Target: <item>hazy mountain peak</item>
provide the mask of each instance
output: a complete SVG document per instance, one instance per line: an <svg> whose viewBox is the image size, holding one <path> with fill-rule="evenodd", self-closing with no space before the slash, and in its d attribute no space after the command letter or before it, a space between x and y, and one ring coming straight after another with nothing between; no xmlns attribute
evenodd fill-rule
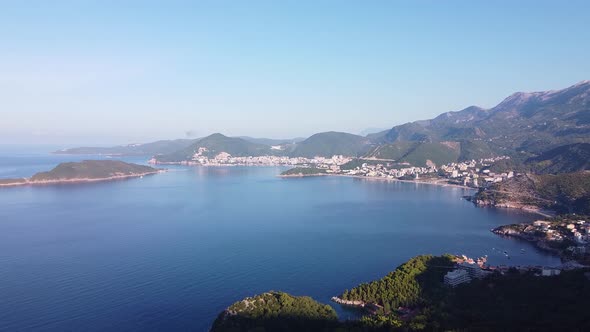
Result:
<svg viewBox="0 0 590 332"><path fill-rule="evenodd" d="M576 87L580 86L589 85L590 87L590 80L583 80L573 85L572 87Z"/></svg>
<svg viewBox="0 0 590 332"><path fill-rule="evenodd" d="M229 138L229 137L224 135L220 133L214 133L210 135L204 138Z"/></svg>
<svg viewBox="0 0 590 332"><path fill-rule="evenodd" d="M505 99L493 109L502 109L518 107L531 101L549 102L556 98L585 98L590 96L590 80L583 80L569 87L558 90L554 90L531 92L518 92L514 93Z"/></svg>
<svg viewBox="0 0 590 332"><path fill-rule="evenodd" d="M533 98L538 97L551 92L516 92L506 98L499 104L494 109L501 109L514 108L519 106L531 100Z"/></svg>

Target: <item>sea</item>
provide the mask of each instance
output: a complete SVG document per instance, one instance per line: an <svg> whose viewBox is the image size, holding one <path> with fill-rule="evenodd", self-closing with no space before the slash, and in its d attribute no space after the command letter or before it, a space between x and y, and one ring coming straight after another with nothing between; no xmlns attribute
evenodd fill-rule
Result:
<svg viewBox="0 0 590 332"><path fill-rule="evenodd" d="M538 216L517 211L477 207L462 198L473 191L455 187L341 177L280 178L283 167L193 167L167 166L168 172L140 178L97 183L0 188L0 331L208 331L216 316L235 301L271 290L283 291L296 295L306 295L335 307L341 319L355 318L358 313L330 302L330 298L361 283L380 278L413 256L424 254L464 254L471 257L487 256L491 265L559 265L559 259L523 241L496 236L489 230L500 225L537 220ZM51 154L60 147L2 145L0 149L0 178L28 177L39 171L49 170L61 162L108 158L104 156L76 156ZM146 165L149 156L114 158Z"/></svg>

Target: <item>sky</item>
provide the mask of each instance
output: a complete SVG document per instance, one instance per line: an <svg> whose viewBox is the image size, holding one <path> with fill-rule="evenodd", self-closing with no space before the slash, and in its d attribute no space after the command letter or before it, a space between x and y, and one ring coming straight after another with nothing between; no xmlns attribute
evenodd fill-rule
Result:
<svg viewBox="0 0 590 332"><path fill-rule="evenodd" d="M0 144L114 144L204 136L218 131L228 135L279 138L304 137L322 131L360 132L367 128L388 128L406 122L431 118L443 112L459 110L471 105L492 107L515 91L538 91L564 88L590 78L590 1L302 1L224 1L10 1L0 0Z"/></svg>

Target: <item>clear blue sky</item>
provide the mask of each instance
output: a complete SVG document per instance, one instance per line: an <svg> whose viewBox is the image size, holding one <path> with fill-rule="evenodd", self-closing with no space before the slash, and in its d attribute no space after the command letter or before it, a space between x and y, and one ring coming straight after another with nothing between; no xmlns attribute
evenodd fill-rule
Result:
<svg viewBox="0 0 590 332"><path fill-rule="evenodd" d="M0 143L123 143L164 138L182 138L189 132L196 137L219 131L227 134L280 138L302 136L329 130L358 132L368 127L388 127L410 121L430 118L440 113L475 105L490 108L515 91L531 91L563 88L590 77L590 1L578 1L209 1L1 1L0 8Z"/></svg>

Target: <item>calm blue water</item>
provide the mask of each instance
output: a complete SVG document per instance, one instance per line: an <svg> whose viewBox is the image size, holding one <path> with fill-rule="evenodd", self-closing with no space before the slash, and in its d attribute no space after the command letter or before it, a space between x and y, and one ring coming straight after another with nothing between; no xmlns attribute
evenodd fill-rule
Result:
<svg viewBox="0 0 590 332"><path fill-rule="evenodd" d="M530 244L496 237L488 229L503 224L533 220L534 216L499 210L477 208L460 198L467 193L460 189L415 184L328 177L293 179L279 179L280 168L195 168L173 168L169 173L130 180L96 184L10 188L0 189L0 330L95 331L156 331L179 330L206 331L219 312L241 298L269 290L282 290L298 295L309 295L325 303L345 289L382 276L410 257L420 254L463 253L473 256L489 255L493 264L532 264L557 265L558 259L537 251ZM51 169L57 162L84 159L89 157L55 156L36 151L24 153L5 148L0 154L0 177L28 176L37 171ZM493 251L493 247L513 253L511 260ZM338 308L344 318L349 314ZM139 157L130 161L146 161Z"/></svg>

